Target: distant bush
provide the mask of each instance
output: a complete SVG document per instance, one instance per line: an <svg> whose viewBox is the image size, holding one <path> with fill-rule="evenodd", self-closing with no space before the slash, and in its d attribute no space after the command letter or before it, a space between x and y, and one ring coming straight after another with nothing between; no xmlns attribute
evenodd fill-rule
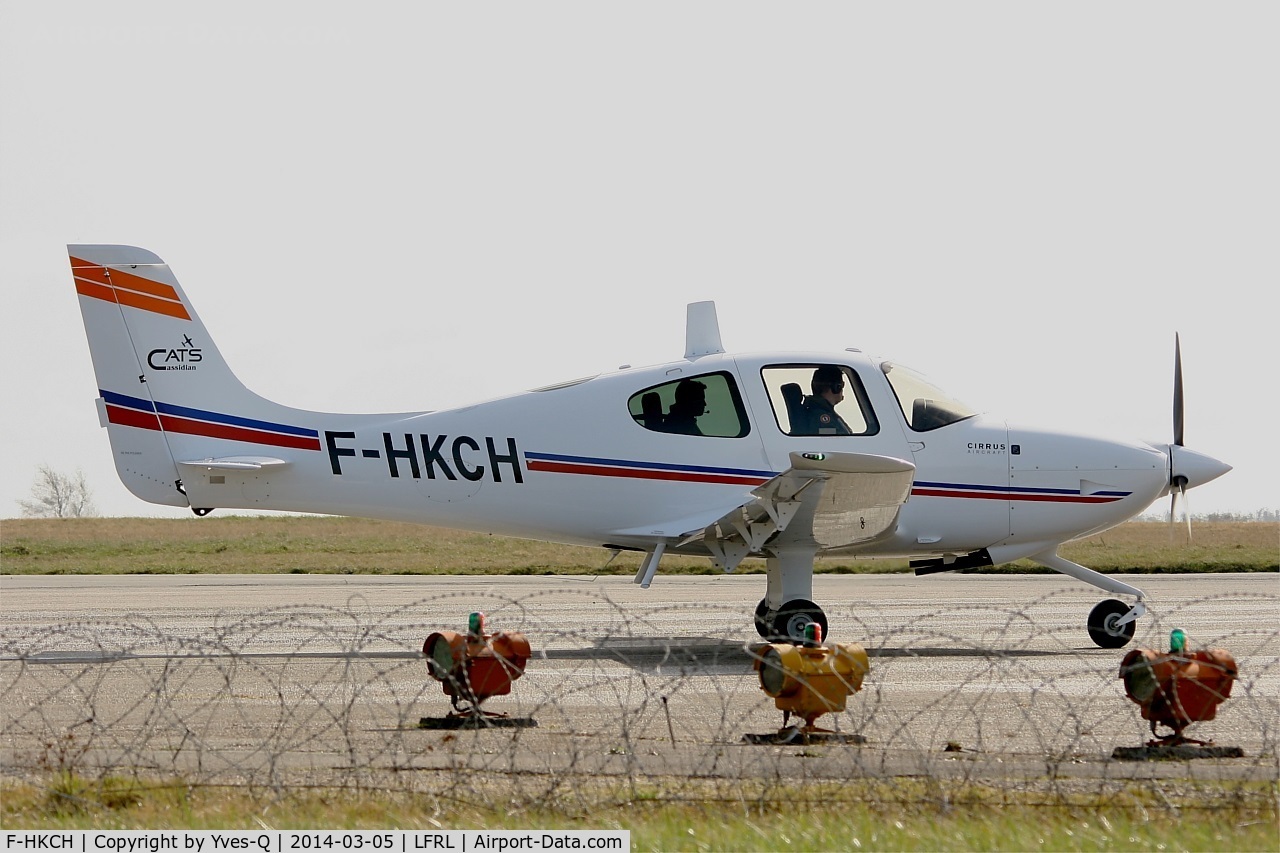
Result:
<svg viewBox="0 0 1280 853"><path fill-rule="evenodd" d="M37 470L37 476L31 491L32 500L18 500L24 516L40 518L75 518L92 517L97 515L92 499L92 494L82 471L77 469L74 475L62 474L48 465L41 465Z"/></svg>
<svg viewBox="0 0 1280 853"><path fill-rule="evenodd" d="M1280 509L1260 509L1251 513L1221 512L1198 514L1192 514L1192 522L1280 522ZM1134 520L1145 522L1168 522L1169 518L1167 513L1157 513L1149 512L1139 516ZM1178 521L1182 521L1182 516L1178 515Z"/></svg>

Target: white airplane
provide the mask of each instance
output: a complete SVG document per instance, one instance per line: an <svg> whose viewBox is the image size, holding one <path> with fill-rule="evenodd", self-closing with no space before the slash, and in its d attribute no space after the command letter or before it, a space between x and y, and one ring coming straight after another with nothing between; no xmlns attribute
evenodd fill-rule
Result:
<svg viewBox="0 0 1280 853"><path fill-rule="evenodd" d="M1096 645L1116 649L1128 643L1145 608L1142 590L1059 557L1060 544L1112 527L1143 511L1158 497L1206 483L1231 467L1183 446L1180 355L1175 371L1175 436L1172 444L1127 443L1015 425L975 412L908 368L855 351L725 353L712 302L689 304L684 358L666 364L618 370L447 411L356 415L305 411L271 402L251 392L234 376L168 266L149 250L117 245L70 245L69 254L100 393L96 402L123 483L141 500L207 513L214 508L292 511L399 520L646 554L634 580L647 589L666 553L704 556L728 573L751 555L767 559L767 586L754 618L764 637L802 637L806 623L828 624L812 593L815 555L907 556L919 574L1000 564L1024 558L1134 602L1105 599L1088 614L1087 629Z"/></svg>

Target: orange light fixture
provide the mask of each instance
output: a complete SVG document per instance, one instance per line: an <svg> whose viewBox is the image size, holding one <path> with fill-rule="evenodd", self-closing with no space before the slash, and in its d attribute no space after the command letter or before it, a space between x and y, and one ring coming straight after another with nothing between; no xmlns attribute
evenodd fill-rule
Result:
<svg viewBox="0 0 1280 853"><path fill-rule="evenodd" d="M1214 719L1218 705L1228 697L1239 672L1233 656L1224 649L1211 648L1190 652L1186 651L1186 633L1176 628L1171 634L1170 651L1166 654L1143 648L1131 650L1122 661L1119 672L1128 697L1140 706L1142 717L1150 722L1152 735L1156 738L1148 746L1172 746L1190 743L1208 745L1203 741L1186 738L1182 732L1192 723ZM1158 724L1172 729L1172 734L1160 738L1157 733Z"/></svg>
<svg viewBox="0 0 1280 853"><path fill-rule="evenodd" d="M486 632L484 613L474 611L469 617L467 634L444 630L433 633L424 642L423 649L431 676L442 682L443 691L450 697L455 713L475 717L484 714L479 708L480 703L491 697L510 693L513 682L522 676L531 654L530 644L522 634L515 632Z"/></svg>

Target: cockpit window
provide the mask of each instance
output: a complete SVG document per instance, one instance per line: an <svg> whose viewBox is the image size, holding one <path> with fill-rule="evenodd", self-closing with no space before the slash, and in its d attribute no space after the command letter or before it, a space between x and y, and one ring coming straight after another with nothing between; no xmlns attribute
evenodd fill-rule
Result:
<svg viewBox="0 0 1280 853"><path fill-rule="evenodd" d="M862 383L856 371L840 364L773 364L762 369L762 377L779 427L783 433L794 436L857 435L872 435L878 433L879 425Z"/></svg>
<svg viewBox="0 0 1280 853"><path fill-rule="evenodd" d="M922 375L906 367L886 362L881 365L896 396L909 426L915 431L923 432L939 428L968 418L978 414L975 410L940 389Z"/></svg>
<svg viewBox="0 0 1280 853"><path fill-rule="evenodd" d="M681 379L646 389L632 396L628 402L630 414L639 425L654 431L686 435L735 438L746 436L751 430L742 400L733 377L727 373L720 372Z"/></svg>

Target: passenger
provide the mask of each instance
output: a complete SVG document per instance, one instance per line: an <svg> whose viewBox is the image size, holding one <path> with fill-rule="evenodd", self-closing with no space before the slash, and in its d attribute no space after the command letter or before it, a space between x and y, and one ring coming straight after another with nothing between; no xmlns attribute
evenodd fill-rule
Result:
<svg viewBox="0 0 1280 853"><path fill-rule="evenodd" d="M839 368L833 365L825 365L817 368L814 372L811 384L813 394L806 398L803 404L805 423L801 424L801 431L796 431L792 434L817 435L853 435L852 431L834 408L844 399L845 376Z"/></svg>
<svg viewBox="0 0 1280 853"><path fill-rule="evenodd" d="M666 432L699 436L703 434L697 423L697 418L706 413L705 384L697 380L686 379L679 382L675 391L675 399L664 420L663 428Z"/></svg>

